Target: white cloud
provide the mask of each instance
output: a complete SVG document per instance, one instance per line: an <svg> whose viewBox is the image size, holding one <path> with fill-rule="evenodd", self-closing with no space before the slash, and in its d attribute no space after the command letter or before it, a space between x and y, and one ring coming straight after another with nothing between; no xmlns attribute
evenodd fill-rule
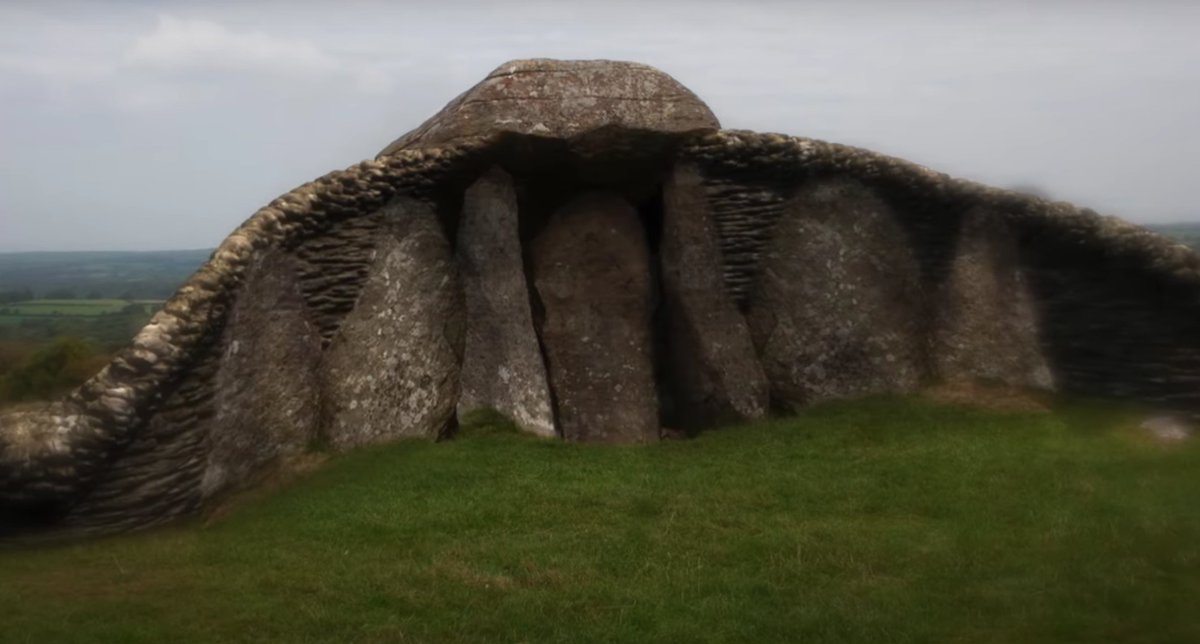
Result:
<svg viewBox="0 0 1200 644"><path fill-rule="evenodd" d="M124 64L131 68L173 73L211 72L245 74L279 79L287 81L340 78L350 80L357 89L368 92L384 91L389 87L388 77L378 69L358 62L337 57L304 39L283 37L260 31L239 31L207 19L160 16L154 30L137 38L124 56Z"/></svg>

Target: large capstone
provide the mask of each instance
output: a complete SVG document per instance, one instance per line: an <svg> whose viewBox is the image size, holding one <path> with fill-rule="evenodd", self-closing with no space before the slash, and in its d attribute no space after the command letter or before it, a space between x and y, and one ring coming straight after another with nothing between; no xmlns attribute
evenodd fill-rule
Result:
<svg viewBox="0 0 1200 644"><path fill-rule="evenodd" d="M600 60L590 61L563 61L547 59L513 60L492 71L484 80L453 100L437 114L384 149L380 155L387 155L402 149L439 146L474 137L493 135L502 132L565 140L599 130L677 134L716 130L720 125L712 112L696 95L661 70L637 63Z"/></svg>
<svg viewBox="0 0 1200 644"><path fill-rule="evenodd" d="M475 409L490 408L505 414L523 429L544 436L555 436L552 405L545 367L534 326L518 228L517 200L511 177L500 168L493 168L477 180L465 193L458 231L457 260L465 296L467 315L467 329L462 374L462 391L458 406L460 415Z"/></svg>
<svg viewBox="0 0 1200 644"><path fill-rule="evenodd" d="M847 180L814 180L800 189L785 206L764 256L750 298L749 323L756 347L771 386L773 404L791 410L818 401L916 389L922 375L921 291L919 269L892 210L865 186Z"/></svg>
<svg viewBox="0 0 1200 644"><path fill-rule="evenodd" d="M659 250L667 329L668 358L667 371L671 385L673 415L689 429L764 417L769 407L769 390L766 378L758 361L746 322L724 285L721 256L711 209L707 201L699 171L692 164L677 167L664 187L663 202L662 242Z"/></svg>
<svg viewBox="0 0 1200 644"><path fill-rule="evenodd" d="M536 290L545 313L540 330L556 404L557 418L563 437L569 440L611 442L641 442L657 440L659 432L657 400L652 355L652 297L649 249L636 209L622 199L604 192L585 193L558 210L532 245L532 261Z"/></svg>
<svg viewBox="0 0 1200 644"><path fill-rule="evenodd" d="M396 199L380 212L384 222L369 275L354 310L347 316L325 354L325 437L335 446L346 447L405 437L436 438L451 426L460 388L459 379L466 311L449 247L431 204L420 199Z"/></svg>

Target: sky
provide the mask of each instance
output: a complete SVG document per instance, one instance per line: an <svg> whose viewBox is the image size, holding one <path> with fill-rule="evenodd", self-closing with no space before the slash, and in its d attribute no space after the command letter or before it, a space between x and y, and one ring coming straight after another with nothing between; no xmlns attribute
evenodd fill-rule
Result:
<svg viewBox="0 0 1200 644"><path fill-rule="evenodd" d="M780 132L867 147L959 176L1002 187L1035 187L1048 195L1142 223L1200 220L1193 185L1200 162L1200 2L1006 1L719 2L656 0L589 2L440 1L436 2L134 2L8 2L0 2L0 252L43 250L143 250L212 247L260 206L305 181L372 156L506 60L529 57L622 59L648 63L671 74L707 102L725 127Z"/></svg>

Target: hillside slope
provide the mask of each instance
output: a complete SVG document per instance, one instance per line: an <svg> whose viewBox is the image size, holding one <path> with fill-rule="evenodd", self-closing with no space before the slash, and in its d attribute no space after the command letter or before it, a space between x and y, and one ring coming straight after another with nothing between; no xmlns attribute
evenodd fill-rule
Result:
<svg viewBox="0 0 1200 644"><path fill-rule="evenodd" d="M1053 415L983 413L909 400L887 399L820 407L795 419L701 434L699 438L636 448L544 442L478 423L449 443L408 442L338 457L313 475L267 498L243 499L204 522L79 545L0 552L0 642L383 641L746 641L1182 642L1200 639L1194 601L1200 592L1200 518L1194 499L1200 480L1200 449L1194 444L1167 446L1144 441L1121 410L1075 407Z"/></svg>

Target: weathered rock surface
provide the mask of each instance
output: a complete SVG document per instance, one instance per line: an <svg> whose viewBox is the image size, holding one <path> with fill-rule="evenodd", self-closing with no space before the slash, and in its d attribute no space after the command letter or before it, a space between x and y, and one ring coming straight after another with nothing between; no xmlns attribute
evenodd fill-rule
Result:
<svg viewBox="0 0 1200 644"><path fill-rule="evenodd" d="M452 422L460 388L459 376L465 331L465 307L449 247L430 202L398 197L380 212L384 220L369 277L352 312L347 315L325 354L324 376L326 439L335 446L343 448L405 437L437 438Z"/></svg>
<svg viewBox="0 0 1200 644"><path fill-rule="evenodd" d="M261 467L284 455L304 450L317 432L319 333L307 318L293 258L277 251L256 256L248 268L245 282L211 351L169 397L134 440L115 455L113 464L72 509L62 523L84 531L97 527L148 525L197 509L205 499L248 482Z"/></svg>
<svg viewBox="0 0 1200 644"><path fill-rule="evenodd" d="M1042 349L1033 295L1019 260L1019 253L1014 235L998 214L976 209L965 215L960 227L959 242L946 279L937 293L931 352L936 378L946 381L982 380L1011 385L1050 389L1054 383Z"/></svg>
<svg viewBox="0 0 1200 644"><path fill-rule="evenodd" d="M915 390L922 377L919 270L890 209L868 189L855 182L843 180L814 180L803 186L786 205L762 260L761 271L752 290L748 319L752 336L771 387L773 404L789 410L824 400Z"/></svg>
<svg viewBox="0 0 1200 644"><path fill-rule="evenodd" d="M214 400L215 413L210 434L208 463L201 489L206 496L250 478L259 467L279 456L304 450L318 434L320 383L318 373L321 350L320 330L309 320L297 276L297 261L284 253L272 252L259 259L228 317Z"/></svg>
<svg viewBox="0 0 1200 644"><path fill-rule="evenodd" d="M76 456L68 440L78 434L97 434L103 427L82 413L78 406L70 403L55 402L11 410L0 414L0 477L0 502L4 505L21 508L62 502L74 496L92 477L95 467L92 462ZM90 461L100 461L99 455L88 454Z"/></svg>
<svg viewBox="0 0 1200 644"><path fill-rule="evenodd" d="M507 132L566 140L602 128L663 133L680 133L718 129L719 123L709 108L694 94L665 73L651 67L635 63L610 61L561 61L548 59L513 60L492 71L484 80L455 99L436 115L382 150L381 155L387 155L401 149L439 145L471 137Z"/></svg>
<svg viewBox="0 0 1200 644"><path fill-rule="evenodd" d="M582 195L558 210L532 245L532 263L536 289L545 311L540 333L556 403L556 417L563 436L567 440L607 442L644 442L658 439L659 424L652 356L650 259L645 235L635 209L625 201L608 193L595 192Z"/></svg>
<svg viewBox="0 0 1200 644"><path fill-rule="evenodd" d="M712 214L699 171L691 164L676 167L663 190L663 222L660 255L662 286L667 319L669 354L669 373L674 385L674 406L676 415L686 427L695 428L764 417L769 408L769 389L765 374L758 362L747 324L724 285L721 256Z"/></svg>
<svg viewBox="0 0 1200 644"><path fill-rule="evenodd" d="M544 436L554 436L556 432L546 371L534 326L518 228L517 200L511 177L500 168L493 168L478 179L465 193L458 233L457 262L465 297L467 323L462 375L462 391L458 405L459 416L473 409L492 408L508 416L522 429Z"/></svg>

